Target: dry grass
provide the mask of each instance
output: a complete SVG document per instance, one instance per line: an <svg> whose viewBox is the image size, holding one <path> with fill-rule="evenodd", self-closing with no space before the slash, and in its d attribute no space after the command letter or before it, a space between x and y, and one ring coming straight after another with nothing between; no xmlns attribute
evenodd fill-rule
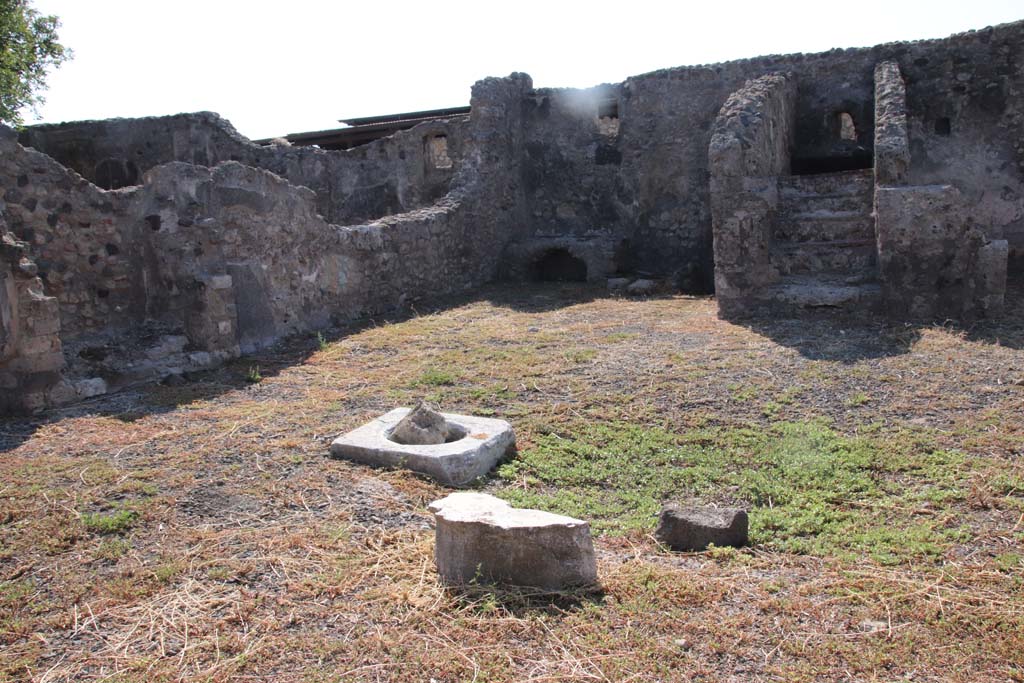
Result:
<svg viewBox="0 0 1024 683"><path fill-rule="evenodd" d="M969 330L810 320L743 326L717 320L713 300L676 297L643 301L613 300L573 287L527 288L513 294L496 289L435 312L296 342L179 387L155 387L120 394L30 421L0 422L0 680L548 681L1024 681L1024 308L1019 288L1007 321ZM781 550L769 534L754 549L679 555L662 551L643 524L619 527L592 491L537 468L554 439L585 439L595 425L653 435L755 458L780 424L823 424L844 443L865 438L884 464L870 471L879 492L874 498L827 502L852 518L891 561L824 541L800 554ZM608 531L597 538L601 594L534 595L529 592L446 588L436 580L427 503L446 491L408 472L374 470L325 457L332 436L424 395L455 411L503 416L516 426L520 453L516 470L483 484L489 492L588 510ZM919 543L920 522L944 534L927 554L901 550ZM699 495L720 502L743 500L744 491L709 488ZM249 367L259 364L261 381L248 383ZM660 485L658 467L638 473Z"/></svg>

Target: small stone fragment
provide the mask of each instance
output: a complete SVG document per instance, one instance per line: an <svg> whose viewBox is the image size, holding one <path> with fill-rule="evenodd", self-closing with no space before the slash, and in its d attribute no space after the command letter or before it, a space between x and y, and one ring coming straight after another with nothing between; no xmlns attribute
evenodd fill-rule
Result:
<svg viewBox="0 0 1024 683"><path fill-rule="evenodd" d="M428 445L445 443L448 436L448 427L444 416L427 403L421 401L415 409L400 421L395 427L390 436L391 440L403 445Z"/></svg>
<svg viewBox="0 0 1024 683"><path fill-rule="evenodd" d="M597 581L596 561L588 522L537 510L512 508L508 503L489 495L471 492L458 492L432 503L429 508L435 514L436 526L435 560L442 580L457 585L475 582L502 583L552 590L591 586Z"/></svg>
<svg viewBox="0 0 1024 683"><path fill-rule="evenodd" d="M607 281L607 287L610 292L618 292L624 290L630 283L630 278L609 278Z"/></svg>
<svg viewBox="0 0 1024 683"><path fill-rule="evenodd" d="M657 288L657 281L646 279L638 279L629 285L626 290L630 295L639 296L643 296L653 294Z"/></svg>
<svg viewBox="0 0 1024 683"><path fill-rule="evenodd" d="M101 378L97 377L95 378L83 379L75 383L75 389L79 397L84 399L106 394L108 389L106 382Z"/></svg>
<svg viewBox="0 0 1024 683"><path fill-rule="evenodd" d="M663 508L655 535L658 541L677 551L703 551L711 544L720 547L729 546L740 547L748 543L748 516L746 511L739 509L700 507L686 507L670 504Z"/></svg>

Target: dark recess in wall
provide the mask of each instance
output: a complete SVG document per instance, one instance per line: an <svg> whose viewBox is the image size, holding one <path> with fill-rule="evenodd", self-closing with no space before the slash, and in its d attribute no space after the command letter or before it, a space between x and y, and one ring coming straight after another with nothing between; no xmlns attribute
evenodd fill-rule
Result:
<svg viewBox="0 0 1024 683"><path fill-rule="evenodd" d="M567 250L558 248L546 251L532 264L532 277L533 281L556 282L584 282L587 278L587 267L584 261L571 255Z"/></svg>

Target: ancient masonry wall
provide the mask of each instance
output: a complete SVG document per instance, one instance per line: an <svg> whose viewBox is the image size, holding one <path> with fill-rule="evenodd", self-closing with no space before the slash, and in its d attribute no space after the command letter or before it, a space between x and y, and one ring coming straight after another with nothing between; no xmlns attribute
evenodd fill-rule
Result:
<svg viewBox="0 0 1024 683"><path fill-rule="evenodd" d="M880 276L886 307L890 314L902 318L944 318L965 319L1002 314L1008 259L1008 241L996 238L1000 231L978 221L959 189L949 184L910 185L913 156L908 140L906 89L898 63L887 61L876 66L876 141L874 210Z"/></svg>
<svg viewBox="0 0 1024 683"><path fill-rule="evenodd" d="M798 85L792 158L794 168L812 169L824 159L846 157L870 167L874 133L874 69L879 62L894 61L906 80L908 135L913 161L907 180L913 184L950 184L956 187L988 236L1008 239L1010 248L1024 259L1024 23L1020 22L942 39L830 51L822 54L770 56L721 64L667 69L633 77L620 84L588 90L537 90L526 100L524 178L531 227L537 234L600 232L616 245L628 240L629 253L619 259L637 269L674 278L683 289L709 290L712 277L712 229L708 153L713 123L726 99L750 80L771 72L791 73ZM616 99L616 135L609 135L599 116L609 98ZM849 113L855 128L855 140L844 140L840 134L840 114Z"/></svg>
<svg viewBox="0 0 1024 683"><path fill-rule="evenodd" d="M771 268L770 251L772 226L779 199L778 178L789 171L797 84L789 74L774 73L749 81L726 101L713 127L709 151L711 174L710 184L714 232L715 285L721 311L727 315L744 313L752 293L761 291L777 277Z"/></svg>
<svg viewBox="0 0 1024 683"><path fill-rule="evenodd" d="M970 282L956 295L978 309L996 313L999 302L985 293L999 277L1001 251L1011 256L1010 271L1024 268L1024 21L943 39L662 70L587 90L535 89L526 75L484 80L474 86L470 119L433 122L345 152L252 144L213 113L42 126L0 134L0 213L19 261L6 263L3 339L39 337L26 295L46 311L40 331L58 325L62 370L31 360L5 340L0 379L23 408L33 408L141 380L212 364L297 331L394 307L422 293L459 292L500 276L522 279L538 272L530 266L551 249L564 249L584 261L589 280L626 271L669 279L686 291L712 291L715 278L714 249L715 177L761 205L747 215L772 213L771 189L750 184L785 173L871 167L880 161L880 190L894 189L876 205L914 210L905 187L947 186L946 195L924 197L940 208L951 192L970 226L950 226L947 250L971 243ZM768 154L771 168L732 176L709 164L718 117L729 96L761 78L786 82L769 118L784 127L763 138L745 106L735 111L751 159ZM889 90L876 88L876 67L889 62L905 84L898 148L876 149L876 130L887 131ZM721 272L719 297L728 306L730 283L744 270L757 274L756 241L736 246L731 273ZM436 135L445 135L451 164L434 164L428 151ZM902 253L912 254L929 226L909 226ZM936 311L902 301L890 313Z"/></svg>
<svg viewBox="0 0 1024 683"><path fill-rule="evenodd" d="M211 167L228 160L271 171L292 183L313 189L318 211L331 223L346 224L404 212L432 204L447 192L460 163L466 122L461 119L423 123L411 130L346 151L327 151L312 147L266 146L256 145L239 134L230 123L212 112L159 117L78 122L30 127L21 132L19 142L47 154L95 184L110 190L137 184L148 169L173 161ZM438 165L427 151L431 139L445 135L451 165Z"/></svg>
<svg viewBox="0 0 1024 683"><path fill-rule="evenodd" d="M0 382L10 390L4 410L39 408L145 380L216 364L241 352L257 349L292 333L321 328L332 322L389 310L426 293L443 294L471 289L494 277L498 259L492 246L521 222L521 195L505 179L518 173L513 151L519 147L520 105L529 77L517 75L506 79L486 79L473 88L473 113L465 134L475 153L461 164L449 193L429 207L344 227L329 222L319 213L316 193L264 169L230 161L211 167L181 162L163 163L143 173L140 186L104 191L43 153L21 146L8 128L0 136L0 184L6 188L1 208L11 243L36 258L36 289L49 295L43 305L59 311L60 336L46 357L12 351L0 361ZM17 314L4 316L3 338L35 339L36 316L23 304ZM4 282L19 276L10 264ZM62 341L64 357L55 369L51 360L60 357Z"/></svg>

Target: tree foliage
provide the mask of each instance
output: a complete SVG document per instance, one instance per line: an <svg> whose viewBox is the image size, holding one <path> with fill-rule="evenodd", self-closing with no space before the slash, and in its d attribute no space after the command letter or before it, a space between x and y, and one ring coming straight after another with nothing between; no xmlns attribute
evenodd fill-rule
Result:
<svg viewBox="0 0 1024 683"><path fill-rule="evenodd" d="M35 112L39 104L44 101L40 93L45 89L48 69L59 65L71 56L70 51L60 44L57 33L60 23L56 16L44 16L30 6L29 0L0 0L0 121L16 125L22 123L21 112L25 107Z"/></svg>

